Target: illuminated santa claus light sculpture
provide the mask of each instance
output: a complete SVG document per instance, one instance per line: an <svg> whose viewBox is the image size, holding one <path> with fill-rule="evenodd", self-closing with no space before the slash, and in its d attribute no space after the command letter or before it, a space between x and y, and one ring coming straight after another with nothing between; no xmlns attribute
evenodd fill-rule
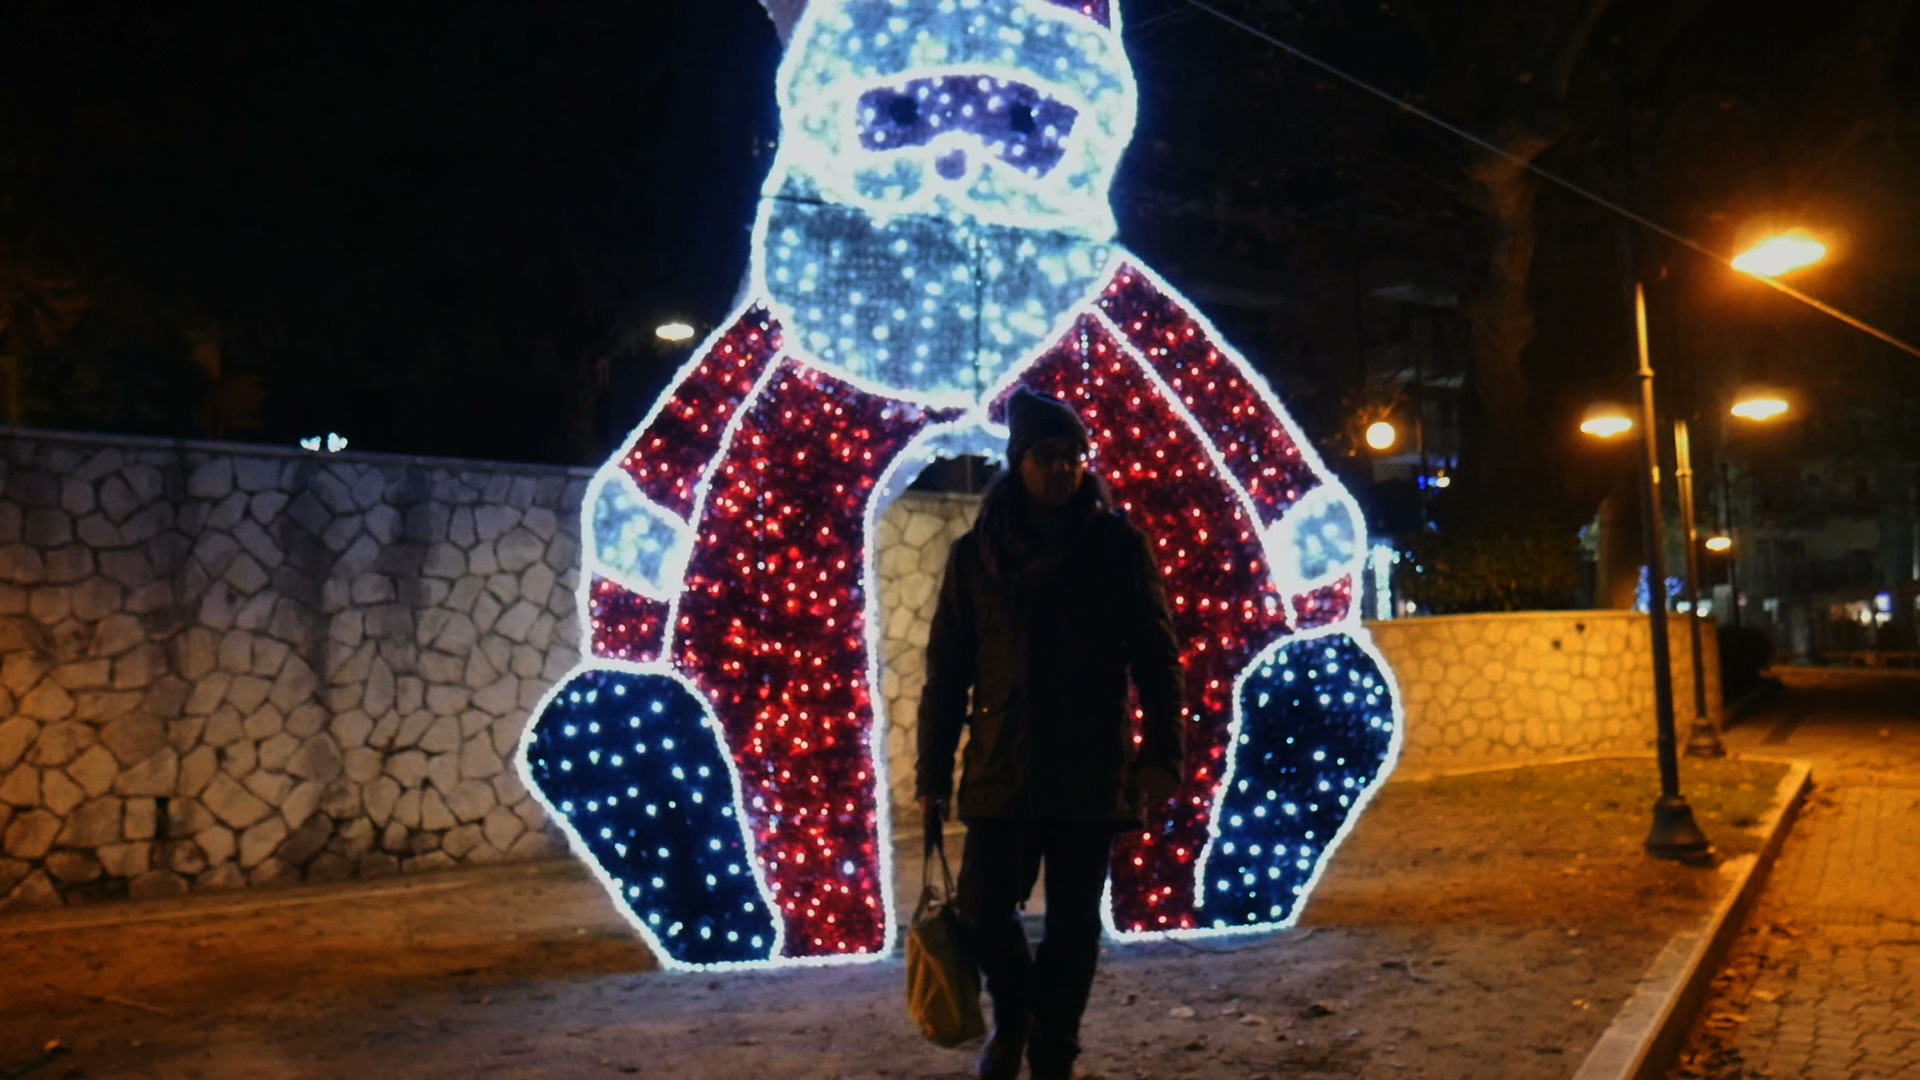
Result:
<svg viewBox="0 0 1920 1080"><path fill-rule="evenodd" d="M1359 624L1354 592L1366 537L1358 507L1319 462L1264 382L1177 293L1116 245L1107 189L1135 123L1136 91L1109 0L814 0L797 25L778 79L784 136L755 223L750 303L701 348L587 492L582 603L588 657L544 702L522 743L521 772L664 963L673 968L877 959L892 947L894 918L875 616L878 519L894 496L935 458L1004 451L1004 399L1023 382L1071 401L1091 428L1095 463L1130 516L1155 542L1183 645L1188 685L1187 767L1176 798L1116 845L1107 921L1116 936L1199 935L1289 926L1338 842L1393 763L1402 726L1390 675Z"/></svg>

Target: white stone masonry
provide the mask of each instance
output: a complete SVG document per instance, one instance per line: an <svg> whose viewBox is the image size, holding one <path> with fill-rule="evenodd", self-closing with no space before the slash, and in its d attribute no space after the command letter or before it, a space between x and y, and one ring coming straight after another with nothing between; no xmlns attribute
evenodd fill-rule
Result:
<svg viewBox="0 0 1920 1080"><path fill-rule="evenodd" d="M554 853L556 837L508 764L531 706L574 661L578 509L587 474L563 469L18 433L0 437L0 910L123 896L149 897L301 879L325 880Z"/></svg>

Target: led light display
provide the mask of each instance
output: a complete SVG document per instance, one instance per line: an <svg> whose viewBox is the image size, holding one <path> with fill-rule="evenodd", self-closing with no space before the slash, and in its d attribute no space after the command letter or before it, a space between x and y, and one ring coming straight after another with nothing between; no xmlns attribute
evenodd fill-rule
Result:
<svg viewBox="0 0 1920 1080"><path fill-rule="evenodd" d="M1368 549L1362 515L1288 418L1271 389L1172 289L1116 247L1106 190L1132 128L1136 91L1121 45L1118 10L1104 0L812 0L779 74L784 137L755 224L751 301L701 347L587 492L580 605L587 659L543 701L522 743L521 772L667 967L844 962L883 956L893 943L889 815L874 606L879 514L927 462L1005 447L1004 400L1021 383L1059 395L1087 420L1097 467L1132 520L1149 535L1167 583L1187 677L1187 765L1175 798L1117 844L1106 917L1119 937L1241 932L1289 924L1336 844L1391 765L1401 732L1390 676L1359 626L1354 591Z"/></svg>

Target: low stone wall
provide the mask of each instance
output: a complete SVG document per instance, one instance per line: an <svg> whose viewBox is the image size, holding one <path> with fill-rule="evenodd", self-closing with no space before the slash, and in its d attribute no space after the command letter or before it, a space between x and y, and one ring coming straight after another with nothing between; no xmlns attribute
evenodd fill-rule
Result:
<svg viewBox="0 0 1920 1080"><path fill-rule="evenodd" d="M531 705L574 661L578 509L587 474L550 468L16 432L0 438L0 908L380 873L557 852L543 814L507 765Z"/></svg>
<svg viewBox="0 0 1920 1080"><path fill-rule="evenodd" d="M1654 747L1655 721L1649 618L1628 611L1563 611L1414 618L1368 625L1399 680L1406 712L1406 735L1397 775L1406 777L1591 754L1641 754ZM1683 743L1695 718L1691 646L1686 615L1671 615L1668 620L1677 728ZM1702 636L1710 717L1722 721L1716 632L1709 621Z"/></svg>
<svg viewBox="0 0 1920 1080"><path fill-rule="evenodd" d="M912 492L904 493L882 517L877 571L881 617L881 697L885 705L886 745L891 803L897 823L919 825L913 818L918 704L925 679L924 663L928 634L950 546L971 527L980 502L978 496L934 495Z"/></svg>
<svg viewBox="0 0 1920 1080"><path fill-rule="evenodd" d="M0 910L413 870L558 853L559 839L509 764L532 706L577 660L578 513L587 471L359 454L327 456L268 448L0 431ZM1620 612L1557 612L1405 620L1371 625L1401 684L1409 718L1401 776L1584 754L1644 752L1653 737L1646 618ZM907 493L882 517L878 577L884 741L895 820L910 821L915 723L928 629L949 544L971 525L978 498ZM1673 618L1675 671L1682 732L1691 719L1691 669L1683 616ZM1708 652L1709 692L1718 709L1717 657Z"/></svg>

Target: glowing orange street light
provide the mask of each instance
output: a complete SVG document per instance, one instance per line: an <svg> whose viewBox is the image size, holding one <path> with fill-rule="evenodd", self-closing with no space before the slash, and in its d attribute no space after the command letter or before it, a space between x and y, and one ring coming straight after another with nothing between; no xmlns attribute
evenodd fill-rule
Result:
<svg viewBox="0 0 1920 1080"><path fill-rule="evenodd" d="M1369 447L1377 451L1386 451L1394 446L1398 438L1397 428L1390 422L1382 420L1369 425L1365 433L1365 439Z"/></svg>
<svg viewBox="0 0 1920 1080"><path fill-rule="evenodd" d="M1581 433L1600 438L1609 439L1632 431L1636 423L1626 409L1616 403L1604 402L1591 406L1579 426Z"/></svg>
<svg viewBox="0 0 1920 1080"><path fill-rule="evenodd" d="M655 334L660 340L670 343L683 343L692 339L696 333L696 329L691 325L683 321L669 321L655 328Z"/></svg>
<svg viewBox="0 0 1920 1080"><path fill-rule="evenodd" d="M1758 422L1764 422L1783 415L1790 410L1790 403L1777 392L1761 389L1748 388L1737 394L1730 410L1732 416Z"/></svg>
<svg viewBox="0 0 1920 1080"><path fill-rule="evenodd" d="M1796 229L1767 238L1734 258L1730 264L1735 270L1758 277L1774 278L1816 263L1827 255L1828 248L1802 229Z"/></svg>
<svg viewBox="0 0 1920 1080"><path fill-rule="evenodd" d="M1733 541L1731 537L1724 535L1717 535L1704 540L1704 547L1709 551L1717 553L1723 553L1732 549Z"/></svg>

